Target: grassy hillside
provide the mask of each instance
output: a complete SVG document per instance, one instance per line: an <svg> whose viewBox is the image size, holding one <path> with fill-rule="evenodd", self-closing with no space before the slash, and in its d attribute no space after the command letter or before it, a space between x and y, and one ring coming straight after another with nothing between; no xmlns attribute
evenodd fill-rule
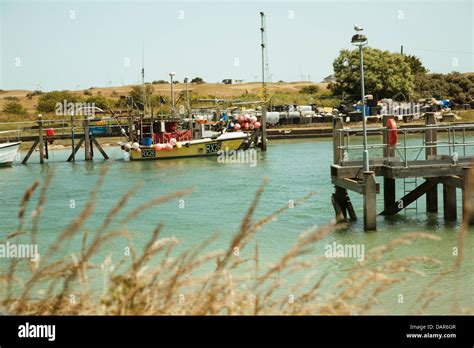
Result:
<svg viewBox="0 0 474 348"><path fill-rule="evenodd" d="M299 82L292 82L290 83L269 83L268 86L269 93L272 97L273 103L277 104L298 103L296 104L317 103L331 105L337 102L333 99L329 98L330 94L325 83ZM203 106L207 104L197 101L197 99L213 99L216 97L220 99L233 100L243 100L250 101L262 99L262 91L260 83L247 83L227 85L219 83L206 83L202 84L189 84L189 91L193 106ZM0 91L0 121L8 121L34 118L38 113L36 106L41 95L29 90L10 90L8 91ZM85 100L89 97L97 96L101 96L110 100L114 106L113 108L119 108L115 105L120 99L120 97L129 95L134 85L127 86L96 88L90 88L86 90L68 91L73 95ZM10 102L17 102L21 104L26 111L26 115L15 115L3 112L5 105ZM170 84L153 84L153 96L162 96L166 98L169 104L170 96ZM184 94L186 87L184 83L179 83L174 85L174 90L178 105L183 102L183 99L178 99L179 94ZM315 94L299 93L305 86L317 86L320 90ZM169 107L165 105L165 110ZM213 103L206 103L210 105Z"/></svg>

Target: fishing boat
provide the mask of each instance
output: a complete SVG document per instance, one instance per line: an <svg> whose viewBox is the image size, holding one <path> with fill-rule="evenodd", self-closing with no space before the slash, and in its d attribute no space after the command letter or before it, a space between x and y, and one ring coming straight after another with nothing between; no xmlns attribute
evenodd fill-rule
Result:
<svg viewBox="0 0 474 348"><path fill-rule="evenodd" d="M21 142L12 142L10 143L0 143L0 166L11 166L16 157L18 153Z"/></svg>
<svg viewBox="0 0 474 348"><path fill-rule="evenodd" d="M122 149L130 154L129 160L152 160L167 159L189 157L196 157L213 156L217 155L222 151L235 151L244 147L250 136L243 132L232 132L222 134L214 138L206 138L183 141L178 141L173 138L168 143L160 143L148 145L141 145L138 143L121 143Z"/></svg>
<svg viewBox="0 0 474 348"><path fill-rule="evenodd" d="M172 100L171 115L154 115L152 110L147 116L147 109L143 67L142 72L143 98L145 102L138 106L131 97L128 102L130 107L137 109L140 115L129 114L127 132L117 120L120 127L122 136L126 138L126 142L118 142L125 154L125 160L153 160L192 157L216 156L224 152L230 152L240 150L244 150L256 145L258 141L259 129L261 125L256 116L241 116L238 123L234 124L227 112L223 112L218 104L223 100L213 99L216 105L210 110L206 107L196 114L190 107L187 90L186 92L186 101L187 109L185 113L177 115L175 111L175 100L172 88L171 91ZM171 78L175 73L170 73Z"/></svg>

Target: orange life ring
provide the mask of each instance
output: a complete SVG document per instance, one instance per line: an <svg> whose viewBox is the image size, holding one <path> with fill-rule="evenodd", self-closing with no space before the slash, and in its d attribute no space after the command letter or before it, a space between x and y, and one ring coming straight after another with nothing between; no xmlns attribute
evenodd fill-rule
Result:
<svg viewBox="0 0 474 348"><path fill-rule="evenodd" d="M391 147L395 147L397 143L397 127L396 123L394 119L389 119L387 123L387 144Z"/></svg>

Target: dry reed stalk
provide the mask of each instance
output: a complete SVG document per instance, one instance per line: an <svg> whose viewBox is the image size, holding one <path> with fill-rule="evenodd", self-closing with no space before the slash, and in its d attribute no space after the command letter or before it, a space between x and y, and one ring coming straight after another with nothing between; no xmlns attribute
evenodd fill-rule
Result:
<svg viewBox="0 0 474 348"><path fill-rule="evenodd" d="M20 314L100 314L113 315L154 314L232 315L239 314L326 314L330 315L351 314L368 314L379 301L380 295L396 284L409 281L408 274L425 274L415 267L420 264L440 264L437 260L429 257L417 256L383 262L383 256L419 239L434 241L440 237L425 233L408 233L384 245L370 250L365 263L358 263L337 286L329 298L324 298L320 290L328 275L328 270L317 276L322 257L310 257L317 243L336 230L341 229L346 225L329 225L309 230L301 235L293 246L273 265L261 264L258 242L250 259L233 255L237 247L240 251L248 245L258 230L288 208L284 207L261 219L254 221L254 214L264 192L263 184L257 192L237 231L224 251L204 252L217 237L213 235L198 245L172 256L177 240L173 238L159 238L163 224L157 225L140 253L135 250L127 225L120 226L120 230L108 231L110 225L135 192L137 187L130 189L108 213L90 241L88 232L83 232L79 257L73 254L72 261L66 258L56 262L44 257L40 265L22 286L23 290L18 297L11 296L2 302L10 312ZM88 270L99 269L90 262L92 256L98 253L108 240L123 235L128 241L131 253L129 258L122 257L114 266L109 255L100 266L104 279L103 293L98 299L93 297L88 286ZM86 206L79 216L60 235L58 239L49 250L57 250L65 240L70 239L83 229L84 222L93 212ZM122 221L138 217L143 210L192 192L184 189L176 194L168 194L143 204L129 212ZM65 300L75 281L82 287L81 301L75 305ZM33 287L40 284L49 285L46 298L35 299L30 293ZM439 293L429 292L421 304L418 313L425 311ZM288 289L284 278L300 273L307 273L302 279L298 278ZM99 179L91 194L91 199L95 199L103 180ZM9 275L0 274L0 284L7 279L16 279L15 270ZM295 295L295 301L290 303L286 295L288 290ZM214 271L210 273L203 271L215 262ZM63 286L59 292L54 292L61 281ZM297 204L309 198L311 194L300 199ZM23 217L28 198L23 203ZM152 263L156 258L160 258L158 263Z"/></svg>
<svg viewBox="0 0 474 348"><path fill-rule="evenodd" d="M45 204L46 200L47 191L49 187L51 181L54 176L55 171L54 167L52 167L45 180L42 187L36 208L33 210L32 215L33 219L32 219L31 242L32 245L36 244L36 239L39 221L42 212Z"/></svg>
<svg viewBox="0 0 474 348"><path fill-rule="evenodd" d="M34 192L40 184L40 180L36 180L25 192L20 203L20 209L18 214L19 224L18 230L10 234L6 237L6 241L7 240L14 237L19 234L22 234L24 231L24 219L25 215L26 207L32 196ZM5 240L2 240L2 244L3 242Z"/></svg>

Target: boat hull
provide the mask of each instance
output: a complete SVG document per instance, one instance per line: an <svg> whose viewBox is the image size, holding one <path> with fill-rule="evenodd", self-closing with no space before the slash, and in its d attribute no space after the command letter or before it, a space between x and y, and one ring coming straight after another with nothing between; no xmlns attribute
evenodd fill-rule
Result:
<svg viewBox="0 0 474 348"><path fill-rule="evenodd" d="M10 143L0 144L0 166L11 166L15 159L18 153L19 147L21 142L16 142L14 143Z"/></svg>
<svg viewBox="0 0 474 348"><path fill-rule="evenodd" d="M141 147L140 151L136 150L130 150L130 160L154 160L167 159L191 157L197 157L214 156L219 154L219 151L234 150L238 150L242 145L245 139L243 138L235 138L237 139L214 140L204 141L195 143L191 142L185 143L179 148L175 146L170 150L156 150L155 147Z"/></svg>

